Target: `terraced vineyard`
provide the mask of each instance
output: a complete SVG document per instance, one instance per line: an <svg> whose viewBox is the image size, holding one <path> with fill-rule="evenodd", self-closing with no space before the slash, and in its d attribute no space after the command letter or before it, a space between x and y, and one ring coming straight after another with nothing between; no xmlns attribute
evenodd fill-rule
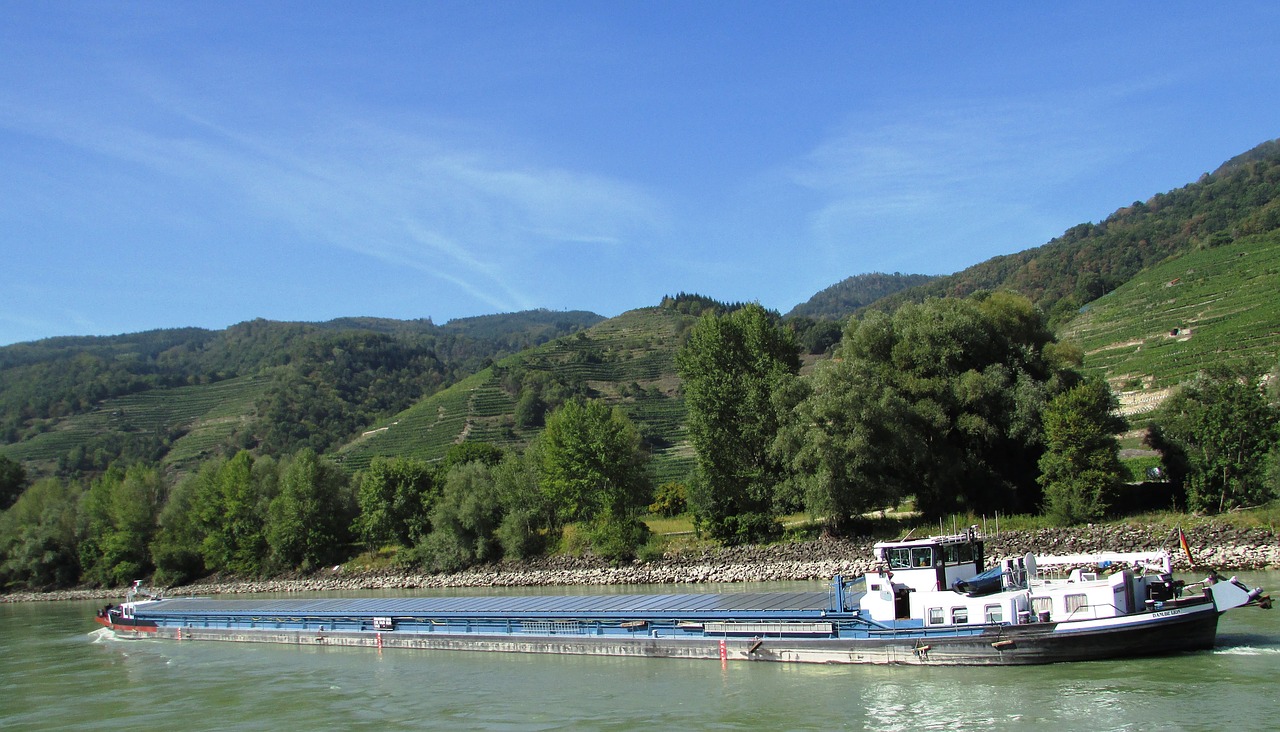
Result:
<svg viewBox="0 0 1280 732"><path fill-rule="evenodd" d="M1094 303L1065 328L1061 335L1080 344L1085 351L1085 370L1107 378L1131 415L1153 410L1170 390L1213 361L1257 359L1266 367L1275 366L1280 346L1280 231L1264 235L1244 238L1227 245L1191 252L1150 269Z"/></svg>
<svg viewBox="0 0 1280 732"><path fill-rule="evenodd" d="M513 356L433 396L376 426L338 452L338 457L349 471L365 468L375 456L411 456L429 460L440 459L451 445L465 441L482 441L505 447L523 448L538 432L517 428L514 416L516 400L502 385L498 374L511 369L550 372L557 381L585 385L592 396L620 406L655 447L652 466L657 481L684 479L694 464L684 427L685 408L673 364L682 332L695 321L692 317L655 308L632 311L575 334Z"/></svg>
<svg viewBox="0 0 1280 732"><path fill-rule="evenodd" d="M263 393L271 380L268 374L232 379L205 387L200 396L202 401L211 401L207 409L199 414L189 425L186 434L174 442L166 459L166 463L185 469L191 468L209 456L214 449L223 444L242 426L250 420L254 412L254 404Z"/></svg>
<svg viewBox="0 0 1280 732"><path fill-rule="evenodd" d="M97 411L64 419L58 428L3 449L10 458L39 465L53 463L76 447L104 434L117 433L183 434L173 445L164 462L181 469L207 456L209 449L225 440L252 414L255 401L261 396L270 380L269 375L255 375L206 384L151 390L104 401Z"/></svg>

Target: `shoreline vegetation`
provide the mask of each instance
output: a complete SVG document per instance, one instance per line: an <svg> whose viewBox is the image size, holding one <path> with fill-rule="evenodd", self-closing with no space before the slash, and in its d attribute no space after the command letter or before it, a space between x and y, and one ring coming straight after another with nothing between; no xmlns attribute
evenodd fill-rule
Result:
<svg viewBox="0 0 1280 732"><path fill-rule="evenodd" d="M723 584L783 581L826 581L836 575L857 576L875 568L871 548L877 539L862 537L720 548L668 554L656 560L617 565L596 557L562 555L482 566L451 574L433 574L411 569L352 570L348 567L334 567L303 576L268 578L212 577L181 587L161 588L166 597L228 594L457 588L700 583ZM1105 551L1125 552L1164 549L1171 553L1175 573L1191 574L1210 571L1248 571L1280 568L1280 537L1274 528L1258 527L1243 528L1211 523L1185 530L1195 563L1194 568L1180 550L1175 531L1164 525L1126 525L1005 531L985 537L988 562L1032 552L1043 556ZM44 592L22 592L0 595L0 602L69 601L122 598L126 588L75 588Z"/></svg>

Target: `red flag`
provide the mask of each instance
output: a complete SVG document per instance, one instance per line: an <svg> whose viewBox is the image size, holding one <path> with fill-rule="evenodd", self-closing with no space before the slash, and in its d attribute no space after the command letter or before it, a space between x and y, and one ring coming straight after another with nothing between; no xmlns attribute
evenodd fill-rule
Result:
<svg viewBox="0 0 1280 732"><path fill-rule="evenodd" d="M1178 530L1180 546L1188 558L1189 564L1193 567L1195 566L1195 562L1192 556L1190 548L1187 539L1183 531L1179 526Z"/></svg>

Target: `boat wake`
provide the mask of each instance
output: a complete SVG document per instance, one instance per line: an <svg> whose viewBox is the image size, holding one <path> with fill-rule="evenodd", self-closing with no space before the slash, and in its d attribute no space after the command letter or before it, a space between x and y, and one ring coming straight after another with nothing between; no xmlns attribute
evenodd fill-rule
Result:
<svg viewBox="0 0 1280 732"><path fill-rule="evenodd" d="M109 629L104 627L93 630L87 634L92 643L121 643L128 642L128 639L122 638L118 636Z"/></svg>
<svg viewBox="0 0 1280 732"><path fill-rule="evenodd" d="M1214 654L1221 655L1256 656L1280 655L1280 648L1270 647L1242 646L1233 646L1215 649Z"/></svg>

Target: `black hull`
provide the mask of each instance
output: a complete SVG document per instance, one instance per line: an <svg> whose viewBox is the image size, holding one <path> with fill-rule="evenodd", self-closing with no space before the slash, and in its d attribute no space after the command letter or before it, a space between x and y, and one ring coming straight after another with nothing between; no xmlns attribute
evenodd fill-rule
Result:
<svg viewBox="0 0 1280 732"><path fill-rule="evenodd" d="M1211 610L1157 622L1105 629L1068 632L1059 624L1053 623L1000 627L977 636L966 638L946 638L913 643L910 647L915 658L903 661L909 663L948 665L1035 665L1065 662L1090 661L1157 656L1212 649L1215 644L1219 613Z"/></svg>

